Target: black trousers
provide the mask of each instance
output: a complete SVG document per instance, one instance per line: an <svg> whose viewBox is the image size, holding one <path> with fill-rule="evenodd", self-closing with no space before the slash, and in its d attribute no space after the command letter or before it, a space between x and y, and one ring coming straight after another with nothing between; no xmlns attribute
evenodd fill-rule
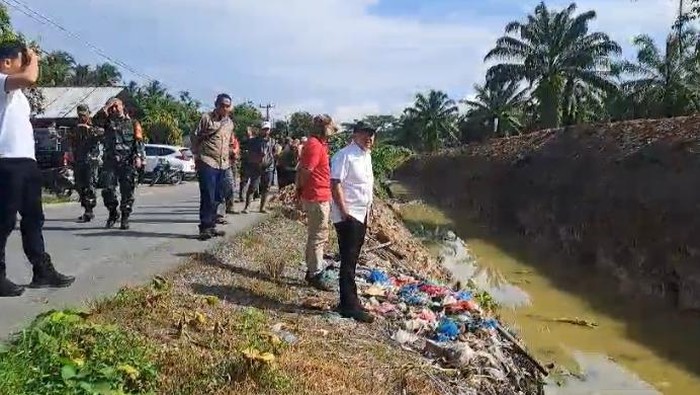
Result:
<svg viewBox="0 0 700 395"><path fill-rule="evenodd" d="M45 245L42 230L44 222L44 215L42 205L42 175L35 160L20 158L0 158L0 271L4 272L5 266L5 252L8 238L16 225L17 213L21 214L20 228L24 253L32 264L40 261L45 253Z"/></svg>
<svg viewBox="0 0 700 395"><path fill-rule="evenodd" d="M138 174L137 170L134 166L132 160L123 160L121 161L105 161L103 169L103 175L105 184L102 193L103 200L106 207L110 213L116 212L119 206L123 216L127 217L131 214L135 198L135 191ZM119 188L119 194L121 198L121 205L117 193L117 188Z"/></svg>
<svg viewBox="0 0 700 395"><path fill-rule="evenodd" d="M358 298L355 280L356 267L365 238L367 228L366 224L351 217L349 219L335 224L338 240L341 260L341 264L339 276L340 294L340 309L356 309L361 308L361 304Z"/></svg>
<svg viewBox="0 0 700 395"><path fill-rule="evenodd" d="M79 197L81 206L88 211L92 211L96 206L97 199L96 198L96 192L95 188L96 182L96 174L98 170L96 164L89 162L79 162L74 165L75 173L75 182Z"/></svg>

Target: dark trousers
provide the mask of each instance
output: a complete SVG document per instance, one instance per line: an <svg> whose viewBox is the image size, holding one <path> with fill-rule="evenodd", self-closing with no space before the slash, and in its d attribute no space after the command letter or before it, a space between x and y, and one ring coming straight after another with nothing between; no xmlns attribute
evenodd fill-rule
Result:
<svg viewBox="0 0 700 395"><path fill-rule="evenodd" d="M42 230L44 222L44 215L42 205L42 176L35 160L29 159L2 158L0 162L0 270L4 276L5 264L5 253L7 240L15 226L18 212L21 216L20 228L24 253L32 264L39 262L45 253L45 245Z"/></svg>
<svg viewBox="0 0 700 395"><path fill-rule="evenodd" d="M200 218L200 230L211 229L215 227L217 213L218 203L223 201L221 194L224 192L224 184L226 176L226 170L220 169L216 169L201 162L197 164L197 174L199 183L200 195L200 208L199 212Z"/></svg>
<svg viewBox="0 0 700 395"><path fill-rule="evenodd" d="M251 172L250 185L247 192L247 196L253 195L257 190L262 195L266 195L269 191L273 177L274 177L274 171L270 170L265 170L263 171L255 171Z"/></svg>
<svg viewBox="0 0 700 395"><path fill-rule="evenodd" d="M138 173L131 160L124 160L122 161L113 161L105 162L103 170L103 175L105 184L102 193L103 200L106 207L110 213L115 213L119 205L123 216L127 217L131 214L135 197L134 195L137 181ZM117 186L121 197L121 206L117 195Z"/></svg>
<svg viewBox="0 0 700 395"><path fill-rule="evenodd" d="M79 195L81 206L87 211L92 211L96 205L96 194L95 190L97 167L95 164L87 162L78 162L75 166L75 182L77 191Z"/></svg>
<svg viewBox="0 0 700 395"><path fill-rule="evenodd" d="M296 171L292 170L288 170L283 168L278 168L277 173L278 181L278 185L280 190L286 187L295 183L296 179Z"/></svg>
<svg viewBox="0 0 700 395"><path fill-rule="evenodd" d="M358 298L355 280L356 267L365 238L367 228L366 224L351 217L347 220L335 224L338 240L341 260L341 264L339 277L340 293L340 309L356 309L361 308L361 304Z"/></svg>

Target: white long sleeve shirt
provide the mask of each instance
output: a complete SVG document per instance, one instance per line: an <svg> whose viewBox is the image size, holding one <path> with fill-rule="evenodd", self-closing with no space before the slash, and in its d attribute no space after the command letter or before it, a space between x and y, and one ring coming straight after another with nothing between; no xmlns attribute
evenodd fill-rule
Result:
<svg viewBox="0 0 700 395"><path fill-rule="evenodd" d="M331 161L331 179L339 181L345 201L345 205L350 215L359 221L365 223L373 201L373 191L374 179L371 156L371 151L363 149L353 141L352 143L339 151L334 155ZM343 221L341 213L337 205L334 201L331 207L331 219L333 223L338 223Z"/></svg>

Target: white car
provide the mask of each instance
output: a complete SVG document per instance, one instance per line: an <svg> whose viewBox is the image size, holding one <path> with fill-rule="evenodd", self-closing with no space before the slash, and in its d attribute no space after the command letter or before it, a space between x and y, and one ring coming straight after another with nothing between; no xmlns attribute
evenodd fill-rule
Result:
<svg viewBox="0 0 700 395"><path fill-rule="evenodd" d="M150 144L145 144L146 162L144 171L147 173L153 172L160 158L164 158L168 160L173 169L180 169L183 173L185 179L193 179L196 177L194 157L190 149L186 147L166 145Z"/></svg>

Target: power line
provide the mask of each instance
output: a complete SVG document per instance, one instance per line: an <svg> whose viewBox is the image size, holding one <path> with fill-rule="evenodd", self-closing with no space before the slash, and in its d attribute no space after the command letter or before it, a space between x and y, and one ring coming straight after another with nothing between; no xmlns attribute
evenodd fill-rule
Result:
<svg viewBox="0 0 700 395"><path fill-rule="evenodd" d="M106 59L110 62L144 79L148 82L153 82L157 80L148 74L140 72L124 62L114 58L109 55L97 46L86 40L77 34L72 32L57 22L32 8L20 0L0 0L4 4L10 7L32 19L42 24L46 25L48 24L58 29L74 39L79 41L84 45L100 56Z"/></svg>

